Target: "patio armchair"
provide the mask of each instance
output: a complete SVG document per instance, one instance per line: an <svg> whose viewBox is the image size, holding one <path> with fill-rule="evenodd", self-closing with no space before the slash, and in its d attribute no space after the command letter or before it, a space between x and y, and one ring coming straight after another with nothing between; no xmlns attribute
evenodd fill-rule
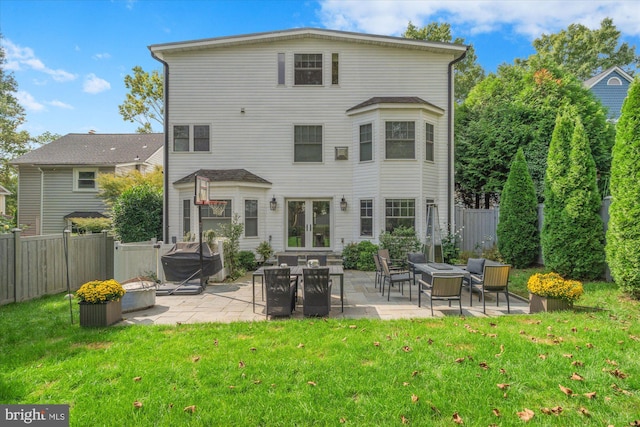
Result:
<svg viewBox="0 0 640 427"><path fill-rule="evenodd" d="M286 267L291 267L298 266L298 255L278 255L277 258L278 262L278 266L281 266L286 263ZM297 300L297 294L299 282L299 279L297 275L291 275L291 282L295 285L296 295Z"/></svg>
<svg viewBox="0 0 640 427"><path fill-rule="evenodd" d="M408 268L411 274L414 285L416 282L416 270L413 264L427 263L426 255L420 251L416 253L408 253L407 256L408 263Z"/></svg>
<svg viewBox="0 0 640 427"><path fill-rule="evenodd" d="M373 256L376 269L375 281L374 286L377 289L379 286L381 289L382 279L384 276L384 272L380 259L379 255L374 253Z"/></svg>
<svg viewBox="0 0 640 427"><path fill-rule="evenodd" d="M451 301L458 300L460 313L462 316L461 296L462 284L464 275L457 275L453 276L433 276L431 285L423 280L419 280L418 285L418 289L419 307L421 307L421 296L423 292L429 296L431 308L431 314L434 315L433 308L433 300L443 300L449 302L449 307L451 307Z"/></svg>
<svg viewBox="0 0 640 427"><path fill-rule="evenodd" d="M412 279L408 270L401 270L397 269L391 270L389 267L387 259L383 257L379 257L379 259L383 269L382 290L382 294L384 297L384 289L385 283L389 284L388 296L388 300L390 300L390 295L391 287L398 283L401 292L403 295L403 286L404 282L409 282L410 299L411 301L411 288L410 284Z"/></svg>
<svg viewBox="0 0 640 427"><path fill-rule="evenodd" d="M303 316L325 316L329 314L331 305L331 297L332 283L329 277L329 267L317 267L313 268L303 268Z"/></svg>
<svg viewBox="0 0 640 427"><path fill-rule="evenodd" d="M470 293L472 292L473 288L477 288L480 292L483 303L483 313L486 313L485 293L496 293L496 305L499 306L499 294L501 293L505 294L507 303L508 313L510 313L509 293L508 288L509 275L511 266L509 265L489 265L485 264L481 281L474 280L473 274L471 278Z"/></svg>
<svg viewBox="0 0 640 427"><path fill-rule="evenodd" d="M403 265L404 261L405 260L393 259L390 258L390 254L388 249L379 249L378 252L378 256L387 260L387 263L390 270L402 270L404 269Z"/></svg>
<svg viewBox="0 0 640 427"><path fill-rule="evenodd" d="M472 306L472 301L473 285L481 285L484 272L485 261L486 262L485 258L469 258L467 261L466 267L463 268L469 272L469 277L464 279L465 285L469 287L470 301L470 306Z"/></svg>
<svg viewBox="0 0 640 427"><path fill-rule="evenodd" d="M266 292L266 316L290 316L295 308L295 299L296 285L292 283L289 268L273 267L264 268L264 281Z"/></svg>

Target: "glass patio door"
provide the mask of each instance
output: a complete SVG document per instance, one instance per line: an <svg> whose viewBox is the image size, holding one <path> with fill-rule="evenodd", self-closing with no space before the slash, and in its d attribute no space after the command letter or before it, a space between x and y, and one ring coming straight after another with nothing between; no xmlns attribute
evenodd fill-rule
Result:
<svg viewBox="0 0 640 427"><path fill-rule="evenodd" d="M292 250L316 250L323 249L328 250L331 246L331 214L330 210L331 200L315 200L311 199L293 200L287 200L287 249Z"/></svg>

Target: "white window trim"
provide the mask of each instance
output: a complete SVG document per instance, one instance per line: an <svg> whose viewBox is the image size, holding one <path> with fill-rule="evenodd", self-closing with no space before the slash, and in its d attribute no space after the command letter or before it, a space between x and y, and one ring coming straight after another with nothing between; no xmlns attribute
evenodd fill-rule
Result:
<svg viewBox="0 0 640 427"><path fill-rule="evenodd" d="M196 122L194 123L171 123L170 128L171 142L170 140L171 154L189 154L212 153L213 137L212 131L214 126L210 123L204 123ZM195 151L195 126L209 126L209 151ZM176 126L188 126L189 131L188 151L175 151L174 128Z"/></svg>
<svg viewBox="0 0 640 427"><path fill-rule="evenodd" d="M358 220L359 218L359 225L358 223L359 228L358 232L361 239L374 239L375 221L375 202L373 197L369 198L364 197L364 198L359 199L358 207L359 211ZM364 201L371 201L371 217L372 235L362 235L362 219L363 218L361 210L363 200ZM366 218L368 217L363 217Z"/></svg>
<svg viewBox="0 0 640 427"><path fill-rule="evenodd" d="M327 59L327 55L325 52L317 51L294 51L292 57L293 61L291 65L292 73L292 86L295 87L309 88L316 87L323 87L327 86L327 76L326 75L327 71L327 67L326 63ZM297 84L295 76L296 71L295 62L295 56L299 54L303 54L322 55L322 68L321 73L322 79L322 83L318 85L314 84ZM329 67L329 76L331 76L331 67ZM286 80L286 64L285 66L285 82ZM329 61L331 61L331 53L330 55ZM329 78L329 82L331 82L331 78ZM328 86L332 86L330 84Z"/></svg>
<svg viewBox="0 0 640 427"><path fill-rule="evenodd" d="M97 192L99 191L97 182L97 178L99 169L97 168L73 168L73 192ZM79 178L79 172L94 172L94 188L92 189L83 188L79 188L78 184Z"/></svg>
<svg viewBox="0 0 640 427"><path fill-rule="evenodd" d="M382 121L383 125L383 129L384 153L384 161L416 161L419 157L419 141L424 140L420 137L420 133L416 129L419 122L415 119L408 119L395 118L391 119L385 119ZM391 158L387 157L387 146L386 125L390 122L397 122L414 123L413 153L413 158Z"/></svg>
<svg viewBox="0 0 640 427"><path fill-rule="evenodd" d="M365 122L357 124L357 132L358 154L358 163L367 163L374 162L376 158L375 148L375 144L376 128L374 121L368 121L370 122ZM361 150L360 131L361 127L366 125L371 125L371 146L372 150L371 155L371 160L361 160Z"/></svg>
<svg viewBox="0 0 640 427"><path fill-rule="evenodd" d="M424 138L424 148L425 152L423 157L424 161L432 164L436 162L436 148L437 142L436 144L437 139L436 134L437 136L437 129L436 124L428 120L424 121L424 128L423 132ZM433 160L430 160L426 159L426 146L427 142L426 139L426 134L427 124L432 125L433 127Z"/></svg>
<svg viewBox="0 0 640 427"><path fill-rule="evenodd" d="M243 200L243 222L244 228L243 232L244 238L249 239L258 239L260 236L260 207L261 209L260 201L257 197L253 198L248 197ZM246 236L246 223L247 219L246 212L246 201L255 201L257 205L257 216L255 217L256 223L256 236Z"/></svg>
<svg viewBox="0 0 640 427"><path fill-rule="evenodd" d="M325 133L326 128L324 123L294 123L291 129L291 147L292 163L295 165L302 165L309 164L316 165L324 163L325 155ZM321 159L318 161L296 161L295 156L295 149L296 145L295 138L295 128L298 126L320 126L322 129L321 152Z"/></svg>

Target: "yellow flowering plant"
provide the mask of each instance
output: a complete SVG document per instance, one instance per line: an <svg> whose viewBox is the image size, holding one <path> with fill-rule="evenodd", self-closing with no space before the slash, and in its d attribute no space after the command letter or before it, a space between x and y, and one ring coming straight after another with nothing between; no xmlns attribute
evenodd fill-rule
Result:
<svg viewBox="0 0 640 427"><path fill-rule="evenodd" d="M76 297L79 301L79 303L96 304L105 303L109 301L118 301L126 292L120 283L113 279L111 279L104 281L97 281L99 280L90 281L82 285L76 293Z"/></svg>
<svg viewBox="0 0 640 427"><path fill-rule="evenodd" d="M544 297L557 298L565 300L572 303L579 299L584 292L582 282L575 280L568 280L564 279L557 273L552 272L547 274L538 273L533 275L528 279L527 286L528 290L533 294Z"/></svg>

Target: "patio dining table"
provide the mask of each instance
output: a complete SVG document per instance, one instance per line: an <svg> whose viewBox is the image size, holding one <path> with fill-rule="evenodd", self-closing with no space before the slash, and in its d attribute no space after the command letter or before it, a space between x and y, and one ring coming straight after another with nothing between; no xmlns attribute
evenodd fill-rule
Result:
<svg viewBox="0 0 640 427"><path fill-rule="evenodd" d="M463 275L465 279L470 280L470 273L465 269L458 266L442 263L436 263L432 262L428 263L413 263L409 262L409 266L413 271L413 281L415 286L416 282L415 276L417 272L428 276L428 280L430 283L432 276L448 276Z"/></svg>
<svg viewBox="0 0 640 427"><path fill-rule="evenodd" d="M340 286L340 291L341 311L344 312L344 269L342 265L329 265L329 275L334 276L339 278ZM252 294L253 312L255 312L255 292L256 278L260 277L262 281L261 284L261 289L263 289L264 279L264 273L265 267L263 266L254 271L252 277ZM303 276L303 268L311 268L304 265L299 265L297 266L289 266L290 270L290 275L299 277L299 278ZM261 295L264 301L264 294Z"/></svg>

